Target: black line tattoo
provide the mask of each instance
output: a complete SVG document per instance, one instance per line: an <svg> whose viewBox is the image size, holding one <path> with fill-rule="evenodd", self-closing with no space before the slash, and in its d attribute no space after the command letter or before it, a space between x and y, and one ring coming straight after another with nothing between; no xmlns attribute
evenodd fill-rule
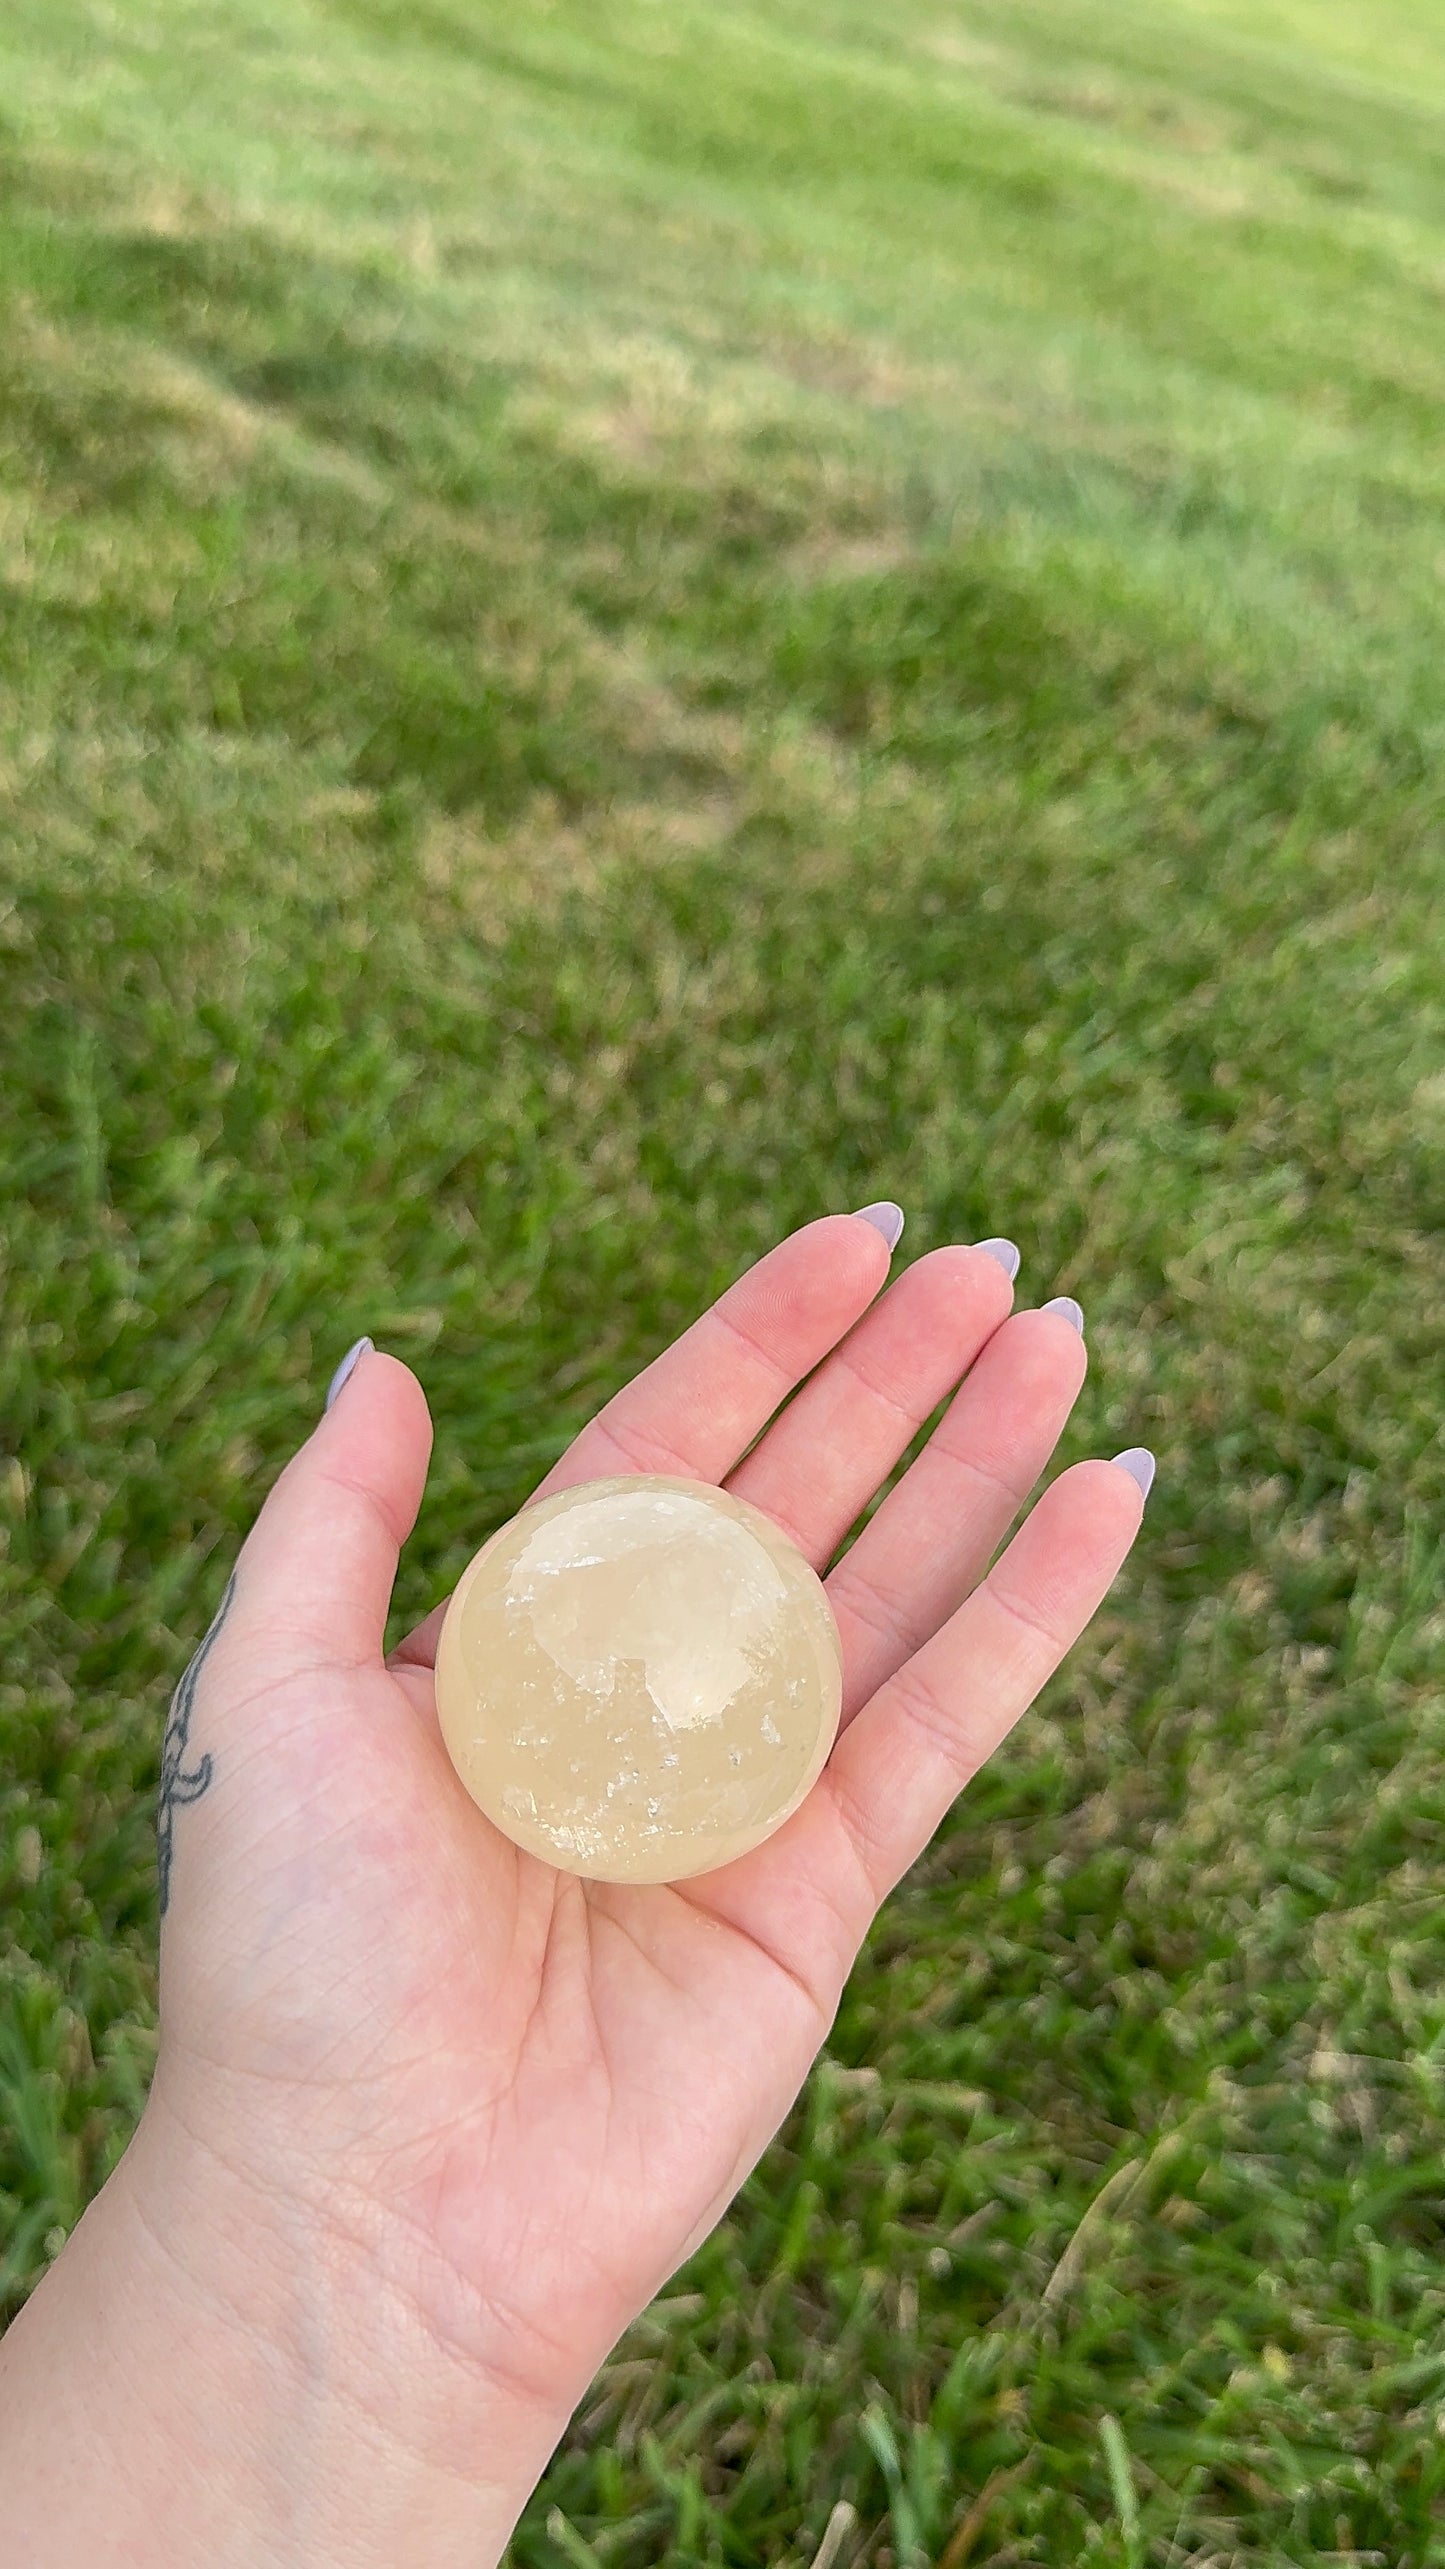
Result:
<svg viewBox="0 0 1445 2569"><path fill-rule="evenodd" d="M191 1771L183 1771L200 1673L227 1617L236 1592L236 1576L233 1571L210 1626L180 1680L171 1699L163 1741L157 1821L157 1835L160 1915L164 1916L169 1903L173 1859L175 1810L198 1800L212 1783L213 1757L207 1751Z"/></svg>

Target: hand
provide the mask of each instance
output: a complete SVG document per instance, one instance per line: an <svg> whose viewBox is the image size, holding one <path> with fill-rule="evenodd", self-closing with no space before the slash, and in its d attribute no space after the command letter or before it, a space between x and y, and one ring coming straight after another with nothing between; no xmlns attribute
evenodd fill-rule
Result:
<svg viewBox="0 0 1445 2569"><path fill-rule="evenodd" d="M889 1252L870 1221L835 1215L777 1246L587 1426L535 1495L618 1472L662 1472L721 1482L772 1516L821 1571L932 1409L962 1380L940 1427L827 1580L845 1654L844 1727L823 1778L784 1829L742 1861L675 1887L594 1885L557 1872L501 1839L464 1793L440 1744L431 1670L440 1609L384 1663L383 1632L397 1560L421 1498L431 1435L422 1390L401 1363L370 1351L273 1490L241 1555L227 1603L173 1711L162 1841L171 1892L162 1945L162 2050L130 2183L137 2216L192 2268L248 2256L255 2274L219 2286L267 2328L288 2305L276 2258L311 2277L309 2323L357 2409L427 2443L433 2465L464 2472L474 2417L503 2418L519 2459L520 2505L573 2405L622 2329L715 2223L798 2093L874 1911L1095 1612L1138 1529L1141 1491L1127 1470L1096 1460L1062 1474L990 1571L989 1561L1052 1451L1086 1371L1083 1338L1059 1311L1010 1312L1006 1269L984 1249L953 1246L920 1259L880 1296ZM185 2208L228 2203L220 2239Z"/></svg>

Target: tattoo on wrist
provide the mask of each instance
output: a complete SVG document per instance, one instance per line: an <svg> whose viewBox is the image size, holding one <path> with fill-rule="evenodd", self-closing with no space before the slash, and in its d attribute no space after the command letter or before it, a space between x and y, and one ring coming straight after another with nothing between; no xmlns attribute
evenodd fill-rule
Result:
<svg viewBox="0 0 1445 2569"><path fill-rule="evenodd" d="M213 1760L209 1751L187 1772L186 1765L191 1719L202 1668L224 1624L236 1592L236 1575L233 1571L210 1626L177 1685L170 1704L163 1741L157 1819L157 1843L160 1915L164 1916L169 1903L173 1861L175 1809L196 1802L208 1788L213 1778Z"/></svg>

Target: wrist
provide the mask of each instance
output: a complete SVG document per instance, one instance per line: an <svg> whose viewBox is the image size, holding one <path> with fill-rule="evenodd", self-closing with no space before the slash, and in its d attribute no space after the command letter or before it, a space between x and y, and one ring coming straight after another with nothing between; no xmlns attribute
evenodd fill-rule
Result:
<svg viewBox="0 0 1445 2569"><path fill-rule="evenodd" d="M509 2385L439 2339L361 2240L299 2203L288 2209L185 2138L154 2100L129 2151L6 2341L0 2440L9 2516L19 2507L34 2569L169 2567L203 2557L213 2569L482 2569L497 2560L571 2410Z"/></svg>

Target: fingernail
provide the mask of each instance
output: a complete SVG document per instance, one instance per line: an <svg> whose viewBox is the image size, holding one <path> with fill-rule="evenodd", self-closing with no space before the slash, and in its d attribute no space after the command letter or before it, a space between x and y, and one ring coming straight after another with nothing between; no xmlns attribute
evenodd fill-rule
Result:
<svg viewBox="0 0 1445 2569"><path fill-rule="evenodd" d="M997 1262L1012 1282L1017 1275L1021 1261L1021 1253L1017 1245L1005 1238L988 1238L973 1244Z"/></svg>
<svg viewBox="0 0 1445 2569"><path fill-rule="evenodd" d="M880 1233L890 1251L896 1246L904 1227L905 1217L902 1209L895 1203L883 1201L859 1209L854 1217L868 1222Z"/></svg>
<svg viewBox="0 0 1445 2569"><path fill-rule="evenodd" d="M338 1365L332 1377L325 1397L324 1410L328 1413L348 1381L363 1354L374 1351L374 1342L368 1337L362 1337L351 1348Z"/></svg>
<svg viewBox="0 0 1445 2569"><path fill-rule="evenodd" d="M1136 1483L1142 1495L1147 1497L1156 1473L1156 1461L1152 1452L1145 1448L1129 1448L1112 1457L1113 1462L1126 1471Z"/></svg>
<svg viewBox="0 0 1445 2569"><path fill-rule="evenodd" d="M1084 1315L1080 1304L1073 1297L1061 1296L1051 1300L1041 1307L1046 1311L1053 1312L1065 1318L1082 1338L1084 1334Z"/></svg>

